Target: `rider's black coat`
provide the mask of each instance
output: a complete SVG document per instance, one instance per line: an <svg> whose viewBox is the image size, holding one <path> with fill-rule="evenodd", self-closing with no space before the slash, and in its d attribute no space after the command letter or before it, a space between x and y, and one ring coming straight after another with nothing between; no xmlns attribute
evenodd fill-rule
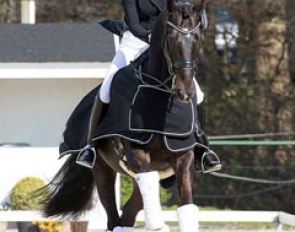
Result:
<svg viewBox="0 0 295 232"><path fill-rule="evenodd" d="M158 15L166 8L166 4L164 0L122 0L125 15L124 18L126 24L127 24L128 28L132 33L132 34L141 39L146 40L152 29L156 21Z"/></svg>

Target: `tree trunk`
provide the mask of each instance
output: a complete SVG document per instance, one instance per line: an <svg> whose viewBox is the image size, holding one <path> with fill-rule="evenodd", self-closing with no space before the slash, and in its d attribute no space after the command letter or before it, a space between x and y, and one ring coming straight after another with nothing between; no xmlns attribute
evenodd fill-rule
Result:
<svg viewBox="0 0 295 232"><path fill-rule="evenodd" d="M285 0L287 1L286 5L286 9L287 29L288 46L289 66L289 70L290 76L292 81L295 82L295 13L294 15L295 9L295 1L293 0Z"/></svg>

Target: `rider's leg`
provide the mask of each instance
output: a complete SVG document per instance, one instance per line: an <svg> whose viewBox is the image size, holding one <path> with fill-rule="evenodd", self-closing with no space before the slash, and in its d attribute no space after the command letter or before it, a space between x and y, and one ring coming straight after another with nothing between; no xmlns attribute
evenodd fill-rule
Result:
<svg viewBox="0 0 295 232"><path fill-rule="evenodd" d="M128 31L123 34L123 36L120 45L116 54L113 59L111 64L108 70L105 78L97 95L92 108L88 130L87 143L86 148L82 149L76 160L77 164L90 168L92 168L94 164L96 155L95 150L93 147L92 141L94 137L94 133L97 126L101 118L102 110L104 104L108 104L110 101L110 90L112 81L115 74L118 70L128 65L134 58L142 53L147 49L149 45L135 37Z"/></svg>
<svg viewBox="0 0 295 232"><path fill-rule="evenodd" d="M124 33L120 43L120 45L116 54L109 69L106 77L102 84L100 93L100 97L103 102L108 103L111 101L110 96L110 92L112 80L115 73L120 69L130 64L131 60L132 61L146 50L149 46L147 43L139 39L132 35L132 33L128 31L124 32Z"/></svg>
<svg viewBox="0 0 295 232"><path fill-rule="evenodd" d="M93 146L93 144L92 140L94 136L95 130L101 118L102 111L104 103L103 103L98 95L100 94L97 94L93 104L90 118L88 128L87 141L87 145L81 151L77 158L76 163L82 166L89 167L87 168L92 168L94 165L96 157L96 152Z"/></svg>
<svg viewBox="0 0 295 232"><path fill-rule="evenodd" d="M222 166L218 157L212 150L208 150L201 153L196 151L200 151L200 149L196 148L195 151L195 165L196 169L200 169L201 166L203 172L211 172L220 170ZM195 89L197 97L197 107L199 123L202 129L204 129L204 110L203 108L204 94L200 88L200 87L198 83L194 78ZM207 146L208 147L209 146L209 142L207 137L204 132L202 136L203 141L203 145Z"/></svg>

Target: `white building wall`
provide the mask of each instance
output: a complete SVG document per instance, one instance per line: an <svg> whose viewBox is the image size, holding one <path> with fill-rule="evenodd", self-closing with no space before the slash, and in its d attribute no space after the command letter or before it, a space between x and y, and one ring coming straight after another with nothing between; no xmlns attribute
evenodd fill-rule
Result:
<svg viewBox="0 0 295 232"><path fill-rule="evenodd" d="M33 146L58 146L61 140L62 133L64 129L66 121L76 105L85 94L96 86L100 82L99 79L0 79L0 143L28 143Z"/></svg>
<svg viewBox="0 0 295 232"><path fill-rule="evenodd" d="M84 96L102 81L102 78L96 78L98 71L96 70L90 72L86 70L88 78L79 77L80 74L71 70L78 75L71 78L68 71L65 78L58 78L57 72L61 70L55 70L56 75L52 78L48 78L44 72L41 77L37 77L41 72L35 70L37 78L29 79L27 70L21 78L16 78L14 74L21 75L20 70L14 69L13 77L7 78L0 74L0 143L27 143L33 146L24 148L0 147L0 163L3 164L0 170L0 204L9 204L9 196L12 188L20 179L30 176L38 177L48 181L55 175L65 160L66 159L58 160L58 146L61 140L67 119L78 103ZM97 204L92 211L100 220L96 220L90 221L89 229L106 229L106 214L100 202L96 197ZM117 198L119 203L119 182L118 180L117 185ZM8 68L3 70L7 72ZM104 72L103 69L98 72Z"/></svg>

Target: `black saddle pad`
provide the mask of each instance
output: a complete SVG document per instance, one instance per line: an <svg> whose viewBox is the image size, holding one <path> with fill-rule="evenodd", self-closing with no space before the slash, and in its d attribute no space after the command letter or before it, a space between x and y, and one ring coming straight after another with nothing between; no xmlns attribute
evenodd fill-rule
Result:
<svg viewBox="0 0 295 232"><path fill-rule="evenodd" d="M174 136L187 136L192 133L194 126L194 114L195 112L192 101L188 102L182 102L172 95L170 91L165 90L152 86L139 86L133 100L130 111L130 120L129 122L131 131L146 132L157 133Z"/></svg>

